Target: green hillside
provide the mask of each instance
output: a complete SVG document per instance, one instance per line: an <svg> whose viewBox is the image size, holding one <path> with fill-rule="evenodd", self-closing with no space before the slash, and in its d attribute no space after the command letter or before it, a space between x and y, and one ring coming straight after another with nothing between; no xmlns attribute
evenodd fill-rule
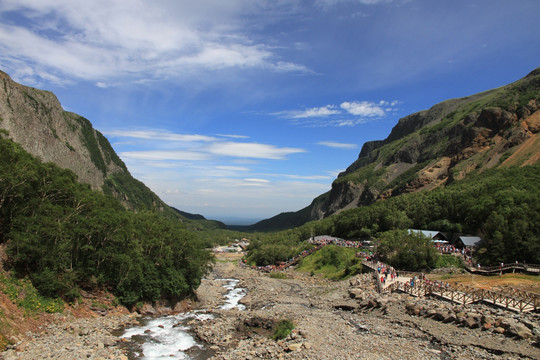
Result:
<svg viewBox="0 0 540 360"><path fill-rule="evenodd" d="M50 297L60 297L69 301L76 301L81 290L108 290L115 294L121 303L132 305L140 301L155 301L165 298L175 301L191 294L209 269L212 257L205 249L209 244L203 242L180 222L155 211L140 211L136 213L129 211L115 198L90 189L90 185L78 183L77 178L71 171L62 169L52 163L44 163L23 150L21 146L6 138L3 130L0 143L0 241L6 247L7 257L4 268L11 271L14 277L29 278L41 294Z"/></svg>
<svg viewBox="0 0 540 360"><path fill-rule="evenodd" d="M281 214L253 225L250 229L258 231L272 231L284 229L291 225L298 226L307 221L322 219L349 209L369 205L381 200L407 193L431 190L449 185L458 180L484 172L489 169L513 166L525 166L540 163L540 68L535 70L522 79L506 86L458 99L447 100L431 108L400 119L386 139L364 143L358 158L333 183L330 191L318 197L307 207L297 212Z"/></svg>

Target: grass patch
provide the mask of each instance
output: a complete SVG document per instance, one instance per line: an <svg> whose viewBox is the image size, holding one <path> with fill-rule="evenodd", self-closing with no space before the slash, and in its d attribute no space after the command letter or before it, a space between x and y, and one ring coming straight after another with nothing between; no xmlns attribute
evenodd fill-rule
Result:
<svg viewBox="0 0 540 360"><path fill-rule="evenodd" d="M308 256L301 261L297 269L300 271L307 272L313 274L320 274L329 279L339 280L344 279L357 274L362 271L361 259L356 257L356 250L358 249L340 247L333 245L329 245L324 247L320 250Z"/></svg>
<svg viewBox="0 0 540 360"><path fill-rule="evenodd" d="M286 319L279 322L278 322L274 331L274 334L272 335L272 339L277 341L286 338L291 332L294 328L295 326L290 320Z"/></svg>
<svg viewBox="0 0 540 360"><path fill-rule="evenodd" d="M270 278L279 279L286 279L287 277L287 275L285 273L281 272L273 271L275 272L270 272L269 276Z"/></svg>
<svg viewBox="0 0 540 360"><path fill-rule="evenodd" d="M9 277L4 275L0 275L1 291L7 295L10 299L13 302L24 311L25 315L32 315L43 312L52 313L62 312L64 308L64 302L60 299L53 299L44 297L40 295L30 281L26 279L17 279L14 277Z"/></svg>
<svg viewBox="0 0 540 360"><path fill-rule="evenodd" d="M235 263L239 260L235 259L216 259L216 263Z"/></svg>
<svg viewBox="0 0 540 360"><path fill-rule="evenodd" d="M436 263L435 264L435 268L450 268L448 267L464 268L464 265L460 258L457 257L452 255L440 255L437 259Z"/></svg>

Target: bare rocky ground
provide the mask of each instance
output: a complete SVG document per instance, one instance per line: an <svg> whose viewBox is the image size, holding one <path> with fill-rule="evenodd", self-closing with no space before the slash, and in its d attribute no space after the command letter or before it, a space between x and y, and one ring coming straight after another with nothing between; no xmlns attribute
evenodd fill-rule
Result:
<svg viewBox="0 0 540 360"><path fill-rule="evenodd" d="M122 345L122 341L114 334L116 329L124 325L136 323L136 314L115 314L111 313L106 316L76 318L71 316L59 315L56 319L40 328L39 331L26 333L19 341L0 354L0 359L9 360L24 359L35 360L39 359L72 360L77 359L128 360L127 352Z"/></svg>
<svg viewBox="0 0 540 360"><path fill-rule="evenodd" d="M537 315L523 315L479 305L460 307L442 300L430 299L414 299L405 294L393 294L382 298L377 295L368 275L361 275L351 280L335 282L288 270L286 279L276 279L253 270L239 267L236 259L222 258L197 291L198 302L193 307L207 310L215 315L214 319L192 323L196 335L211 351L213 360L246 359L505 359L540 359L540 349L537 343L540 328ZM106 316L77 318L59 314L57 320L43 326L39 332L29 333L8 350L0 354L0 359L106 359L125 360L130 357L125 342L119 339L115 330L122 326L137 323L135 314L109 312ZM531 333L523 338L494 331L496 327L485 329L483 325L474 328L453 322L437 321L432 314L441 311L476 315L489 313L491 317L527 324ZM248 294L242 301L247 310L220 310L225 290L220 282L212 279L237 278ZM296 324L292 334L284 340L276 341L270 338L276 321L287 319Z"/></svg>
<svg viewBox="0 0 540 360"><path fill-rule="evenodd" d="M424 359L540 359L540 349L536 343L539 327L537 316L514 313L481 305L470 305L457 309L456 304L434 299L425 300L412 298L405 294L394 294L381 298L376 294L369 275L361 275L350 281L334 282L288 270L286 279L275 279L253 270L238 267L235 262L217 263L213 276L217 278L238 278L248 294L241 302L248 307L245 311L231 310L218 310L222 290L212 281L205 281L197 292L201 307L211 309L217 318L196 325L196 332L199 338L207 343L216 352L212 359ZM425 308L454 309L458 312L481 314L488 312L494 318L511 318L515 322L524 321L532 328L526 339L497 333L492 329L479 326L472 329L465 325L438 321L428 315ZM280 341L270 340L272 324L282 319L290 319L296 326L290 337ZM413 304L419 308L419 317L409 310ZM352 300L350 292L353 288L356 298Z"/></svg>

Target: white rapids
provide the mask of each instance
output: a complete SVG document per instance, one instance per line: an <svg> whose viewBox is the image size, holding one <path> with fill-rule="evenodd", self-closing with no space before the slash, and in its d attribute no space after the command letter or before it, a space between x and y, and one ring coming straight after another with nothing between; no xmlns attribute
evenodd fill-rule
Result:
<svg viewBox="0 0 540 360"><path fill-rule="evenodd" d="M121 338L131 339L134 341L141 343L141 352L132 354L138 359L156 360L161 359L194 359L190 354L199 353L197 360L202 358L200 354L204 351L204 346L196 341L190 330L189 321L194 320L203 321L214 318L211 314L208 314L203 311L191 311L186 313L155 318L150 317L142 319L141 325L127 328L121 336ZM225 303L219 308L227 310L235 308L239 310L245 310L245 306L238 303L240 299L246 295L245 289L237 287L239 280L235 279L216 279L216 281L226 281L224 287L228 290L224 297Z"/></svg>
<svg viewBox="0 0 540 360"><path fill-rule="evenodd" d="M245 289L237 287L239 280L235 279L219 279L227 281L227 284L223 286L230 291L225 295L226 301L221 307L221 309L228 310L235 308L238 308L238 310L244 310L246 309L245 305L239 304L240 299L242 299L246 294Z"/></svg>

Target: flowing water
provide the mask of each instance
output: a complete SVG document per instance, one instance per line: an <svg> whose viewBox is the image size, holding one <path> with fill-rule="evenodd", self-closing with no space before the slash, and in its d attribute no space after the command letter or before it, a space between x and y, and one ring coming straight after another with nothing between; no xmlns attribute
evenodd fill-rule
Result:
<svg viewBox="0 0 540 360"><path fill-rule="evenodd" d="M161 359L184 359L201 360L206 359L212 355L212 351L205 348L203 344L197 342L189 325L190 321L205 321L214 317L202 310L200 311L192 311L182 314L159 317L148 317L140 319L140 325L125 329L121 336L123 338L129 339L137 345L131 349L130 358L154 360ZM240 310L245 310L245 306L238 303L240 299L246 295L245 289L237 287L239 282L237 279L217 279L216 281L226 281L224 287L228 290L224 297L224 304L220 307L225 310L236 308Z"/></svg>
<svg viewBox="0 0 540 360"><path fill-rule="evenodd" d="M239 280L235 279L220 279L227 281L227 284L223 286L230 291L225 295L226 302L221 307L221 309L229 310L230 309L237 308L240 310L245 310L245 306L238 303L240 299L244 297L246 293L245 289L237 287Z"/></svg>

